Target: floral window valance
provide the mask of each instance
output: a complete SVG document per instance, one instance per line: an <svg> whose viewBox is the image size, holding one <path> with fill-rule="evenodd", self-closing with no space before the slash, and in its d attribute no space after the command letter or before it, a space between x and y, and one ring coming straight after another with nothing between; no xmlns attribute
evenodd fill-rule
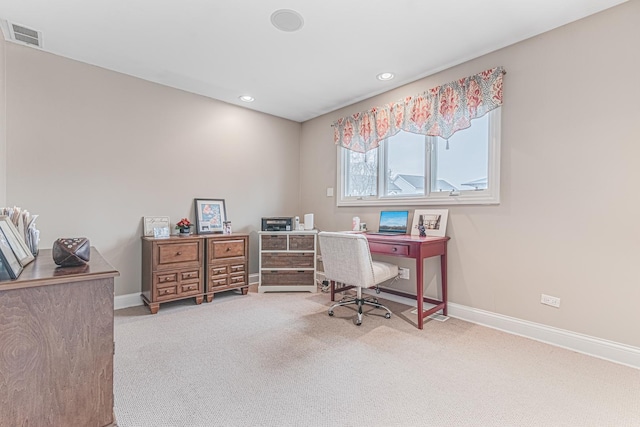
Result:
<svg viewBox="0 0 640 427"><path fill-rule="evenodd" d="M410 96L398 102L389 104L339 119L334 124L334 142L342 147L359 152L366 152L379 146L380 141L396 134L401 130L431 136L438 136L447 139L457 131L471 126L471 121L502 105L502 80L504 72L503 67L498 67L430 89L416 96Z"/></svg>

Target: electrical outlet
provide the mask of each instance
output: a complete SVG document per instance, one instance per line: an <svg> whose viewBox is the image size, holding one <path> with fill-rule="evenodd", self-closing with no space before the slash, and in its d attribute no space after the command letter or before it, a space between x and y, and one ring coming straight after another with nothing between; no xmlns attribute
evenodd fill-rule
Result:
<svg viewBox="0 0 640 427"><path fill-rule="evenodd" d="M547 305L558 308L560 307L560 298L543 294L541 294L541 303Z"/></svg>
<svg viewBox="0 0 640 427"><path fill-rule="evenodd" d="M410 269L408 268L399 268L399 277L402 279L406 279L407 281L410 277Z"/></svg>

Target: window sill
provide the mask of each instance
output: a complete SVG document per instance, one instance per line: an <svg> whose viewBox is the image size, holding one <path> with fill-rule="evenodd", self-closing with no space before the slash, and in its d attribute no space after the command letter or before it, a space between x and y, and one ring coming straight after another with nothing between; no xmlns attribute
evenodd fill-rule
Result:
<svg viewBox="0 0 640 427"><path fill-rule="evenodd" d="M355 206L436 206L474 205L497 205L501 203L498 197L485 194L481 196L462 195L458 196L449 196L447 192L447 196L433 196L428 199L422 198L373 198L337 200L336 206L340 207Z"/></svg>

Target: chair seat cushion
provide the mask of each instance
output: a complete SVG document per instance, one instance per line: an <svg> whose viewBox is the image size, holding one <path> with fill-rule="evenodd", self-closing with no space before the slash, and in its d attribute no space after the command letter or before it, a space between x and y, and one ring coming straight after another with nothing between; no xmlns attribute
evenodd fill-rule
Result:
<svg viewBox="0 0 640 427"><path fill-rule="evenodd" d="M379 261L373 261L372 263L375 283L378 284L384 281L394 278L398 275L398 267L397 265Z"/></svg>

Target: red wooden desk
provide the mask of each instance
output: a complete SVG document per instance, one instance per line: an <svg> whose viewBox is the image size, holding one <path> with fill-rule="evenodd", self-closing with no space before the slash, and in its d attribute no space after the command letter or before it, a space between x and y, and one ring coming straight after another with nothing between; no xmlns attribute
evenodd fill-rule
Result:
<svg viewBox="0 0 640 427"><path fill-rule="evenodd" d="M422 237L406 235L397 236L365 234L368 241L371 253L416 259L416 296L405 292L387 288L380 288L381 291L417 300L418 328L423 329L424 318L441 310L446 317L447 313L447 243L450 237ZM441 301L424 297L424 284L423 265L425 259L434 256L440 256L441 276ZM332 283L331 290L331 300L335 301L335 293L351 287L336 288ZM428 310L423 312L424 302L435 305Z"/></svg>

